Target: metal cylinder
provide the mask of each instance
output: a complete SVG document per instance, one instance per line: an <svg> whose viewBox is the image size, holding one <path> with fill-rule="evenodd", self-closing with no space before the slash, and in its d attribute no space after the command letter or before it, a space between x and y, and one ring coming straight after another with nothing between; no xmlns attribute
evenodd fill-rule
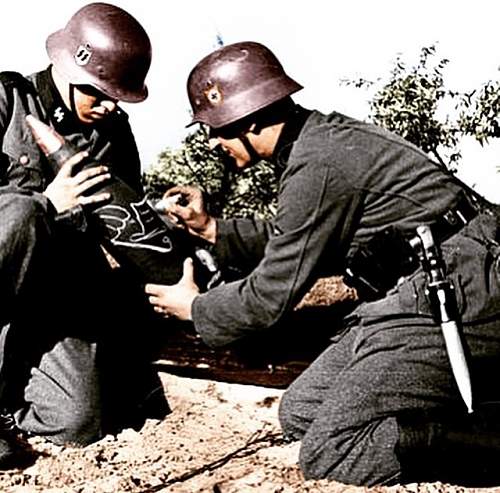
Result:
<svg viewBox="0 0 500 493"><path fill-rule="evenodd" d="M145 196L140 195L118 177L114 176L89 193L108 192L112 195L110 202L96 208L89 216L89 221L97 237L119 263L142 282L173 284L181 279L183 262L188 257L192 257L195 264L195 274L196 280L201 289L213 286L216 278L220 282L220 272L214 269L215 259L207 263L206 256L211 254L206 250L206 242L193 236L172 224L165 215L158 213ZM37 142L55 172L72 156L78 151L50 127L29 115L26 120ZM99 165L90 156L80 164L79 170ZM197 255L200 248L204 251L203 256Z"/></svg>

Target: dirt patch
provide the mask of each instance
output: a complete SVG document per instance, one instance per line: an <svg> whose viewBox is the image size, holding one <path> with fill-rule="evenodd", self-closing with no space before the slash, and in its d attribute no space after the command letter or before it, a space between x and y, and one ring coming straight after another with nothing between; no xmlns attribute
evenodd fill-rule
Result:
<svg viewBox="0 0 500 493"><path fill-rule="evenodd" d="M479 493L480 489L471 489L438 483L388 487L362 488L324 481L305 481L297 465L299 443L283 443L277 417L278 403L284 390L182 377L163 372L160 375L173 412L163 421L148 421L141 431L125 430L116 437L110 436L85 448L76 448L56 446L40 438L30 438L31 445L40 455L35 464L24 470L14 470L0 473L0 491L7 493L118 493L122 492L139 493L170 492L175 493L207 492L212 493L317 493L423 493L460 492ZM306 312L312 307L329 304L339 299L352 299L355 295L336 280L327 279L318 283L316 295L311 292L299 307ZM482 489L491 492L498 489Z"/></svg>
<svg viewBox="0 0 500 493"><path fill-rule="evenodd" d="M246 385L221 383L160 374L174 412L162 421L148 421L141 431L126 430L116 437L109 436L85 448L75 448L55 446L39 438L29 439L32 445L41 455L33 466L23 470L5 472L0 475L0 491L11 493L115 493L119 492L144 493L162 492L185 493L199 492L228 493L257 492L261 493L324 492L341 493L368 492L411 492L415 493L464 492L464 488L439 483L386 488L361 488L325 481L304 481L297 464L298 443L283 444L277 419L278 402L283 391Z"/></svg>

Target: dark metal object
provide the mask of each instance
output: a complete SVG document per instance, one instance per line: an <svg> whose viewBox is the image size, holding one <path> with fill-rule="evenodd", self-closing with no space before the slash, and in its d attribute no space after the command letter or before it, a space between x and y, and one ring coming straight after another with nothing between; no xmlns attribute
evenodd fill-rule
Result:
<svg viewBox="0 0 500 493"><path fill-rule="evenodd" d="M182 275L183 262L185 258L192 257L195 263L195 279L202 289L207 289L223 281L214 259L209 252L205 243L173 225L165 216L158 213L145 197L138 194L130 187L117 177L113 177L92 192L109 192L112 196L110 203L97 207L90 215L100 239L110 253L120 264L138 277L141 282L172 284L178 282ZM63 163L77 152L63 137L50 127L29 115L27 121L37 143L57 173ZM82 169L99 165L91 157L82 163Z"/></svg>
<svg viewBox="0 0 500 493"><path fill-rule="evenodd" d="M399 230L389 227L377 234L365 245L361 245L346 259L345 280L346 284L356 289L359 298L365 301L370 301L382 298L389 290L395 286L400 278L414 272L419 265L418 259L407 240Z"/></svg>
<svg viewBox="0 0 500 493"><path fill-rule="evenodd" d="M391 288L395 287L399 279L413 273L420 265L419 259L410 242L415 233L404 232L394 227L388 227L373 236L371 240L350 252L346 260L345 277L345 283L356 289L359 297L364 301L370 301L382 298ZM435 243L440 244L458 232L476 216L481 206L474 197L464 192L459 196L455 205L435 220L430 226Z"/></svg>
<svg viewBox="0 0 500 493"><path fill-rule="evenodd" d="M343 329L343 317L352 311L355 302L351 300L344 300L328 306L311 306L294 311L281 324L261 333L255 333L229 346L214 348L208 346L196 332L191 323L170 321L169 330L162 333L162 338L156 346L155 365L158 370L186 377L206 379L232 383L247 384L286 389L331 343L331 336ZM308 331L308 336L304 338L304 327L314 327L318 330Z"/></svg>

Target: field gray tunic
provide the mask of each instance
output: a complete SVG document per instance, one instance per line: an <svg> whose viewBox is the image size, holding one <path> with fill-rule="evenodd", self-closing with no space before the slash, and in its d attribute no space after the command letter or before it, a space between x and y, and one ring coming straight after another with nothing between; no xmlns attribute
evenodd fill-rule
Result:
<svg viewBox="0 0 500 493"><path fill-rule="evenodd" d="M277 214L271 222L241 219L218 222L217 253L223 264L246 270L255 266L254 270L241 280L218 288L195 298L193 316L197 330L209 345L225 345L250 332L272 326L299 301L311 286L319 272L342 273L348 253L388 226L397 226L404 230L411 229L440 215L456 202L461 188L454 178L445 173L422 152L404 140L377 127L365 124L336 113L326 116L314 111L305 123L295 142L280 142L276 159L285 166L280 185ZM290 154L285 164L279 156L284 148Z"/></svg>
<svg viewBox="0 0 500 493"><path fill-rule="evenodd" d="M277 323L299 301L319 275L343 272L347 256L389 225L411 232L418 224L433 222L455 205L464 186L410 143L381 129L334 112L329 115L297 109L295 123L288 123L275 153L275 164L284 167L280 186L277 216L271 221L238 220L218 221L217 251L222 263L246 274L240 279L197 296L193 305L193 319L197 331L208 344L215 346L231 343L255 331L261 331ZM279 417L286 436L301 440L300 463L306 478L331 478L346 483L371 485L398 481L401 477L401 464L395 452L400 436L398 421L402 415L432 413L463 416L466 412L452 374L439 325L435 324L425 296L425 275L419 268L377 301L362 303L346 320L345 329L333 338L331 346L289 387L282 400ZM467 344L470 351L475 403L499 400L500 386L488 376L500 373L500 248L498 244L498 218L492 213L484 211L442 245L448 272L455 286Z"/></svg>
<svg viewBox="0 0 500 493"><path fill-rule="evenodd" d="M126 279L118 279L111 270L96 239L87 233L85 217L80 206L58 216L49 201L42 193L55 175L34 140L25 122L25 115L31 114L50 125L76 147L87 151L136 191L142 192L140 163L136 144L125 113L120 109L96 125L83 125L64 104L53 82L49 69L23 78L19 75L10 91L0 83L0 134L3 138L0 165L0 291L2 298L0 345L0 412L15 413L18 426L27 432L46 436L56 442L88 443L126 426L140 426L149 413L146 396L156 393L159 401L154 416L164 416L168 408L163 397L162 387L147 358L147 326L141 329L144 338L136 338L139 321L147 325L142 312L142 291Z"/></svg>

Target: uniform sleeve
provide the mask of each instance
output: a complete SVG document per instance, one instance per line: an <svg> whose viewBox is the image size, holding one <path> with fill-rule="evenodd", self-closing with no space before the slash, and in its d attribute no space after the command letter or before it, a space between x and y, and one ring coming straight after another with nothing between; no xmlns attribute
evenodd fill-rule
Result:
<svg viewBox="0 0 500 493"><path fill-rule="evenodd" d="M9 120L9 105L8 98L5 87L1 82L0 85L0 142L4 143L3 140ZM0 184L5 186L6 180L6 174L9 164L9 160L7 156L3 152L3 143L2 145L2 152L0 158Z"/></svg>
<svg viewBox="0 0 500 493"><path fill-rule="evenodd" d="M10 103L5 92L0 95L2 110L0 128L2 143L2 151L8 158L9 165L5 172L5 180L9 186L40 193L45 189L44 162L40 158L41 154L25 122L26 115L31 114L40 117L32 107L32 95L27 93L28 89L22 86L28 82L22 78L9 92L12 99ZM4 103L8 106L3 107Z"/></svg>
<svg viewBox="0 0 500 493"><path fill-rule="evenodd" d="M17 173L13 172L13 168L22 168L13 166L11 160L5 150L4 138L10 123L12 119L16 118L14 112L13 101L9 101L9 97L4 84L0 83L0 141L1 145L0 162L0 194L13 193L17 193L21 195L31 196L36 203L37 201L52 219L55 216L56 212L49 200L34 187L30 186L21 186L25 183L31 184L30 173ZM11 179L12 175L19 176L19 180Z"/></svg>
<svg viewBox="0 0 500 493"><path fill-rule="evenodd" d="M0 85L0 134L3 138L4 133L9 120L9 111L8 98L5 87L1 82Z"/></svg>
<svg viewBox="0 0 500 493"><path fill-rule="evenodd" d="M206 343L212 346L226 345L254 331L265 329L277 323L300 299L309 287L319 263L325 255L336 256L344 239L349 236L350 225L354 221L357 197L354 193L330 167L325 165L307 166L295 166L295 168L283 181L279 199L277 216L272 224L272 232L266 245L262 259L251 273L243 279L218 287L198 296L193 303L193 318L196 329Z"/></svg>
<svg viewBox="0 0 500 493"><path fill-rule="evenodd" d="M272 231L272 225L266 221L255 219L232 219L228 220L218 220L217 225L217 238L214 250L219 264L225 272L225 278L235 279L243 277L251 272L257 265L264 255L264 250Z"/></svg>

